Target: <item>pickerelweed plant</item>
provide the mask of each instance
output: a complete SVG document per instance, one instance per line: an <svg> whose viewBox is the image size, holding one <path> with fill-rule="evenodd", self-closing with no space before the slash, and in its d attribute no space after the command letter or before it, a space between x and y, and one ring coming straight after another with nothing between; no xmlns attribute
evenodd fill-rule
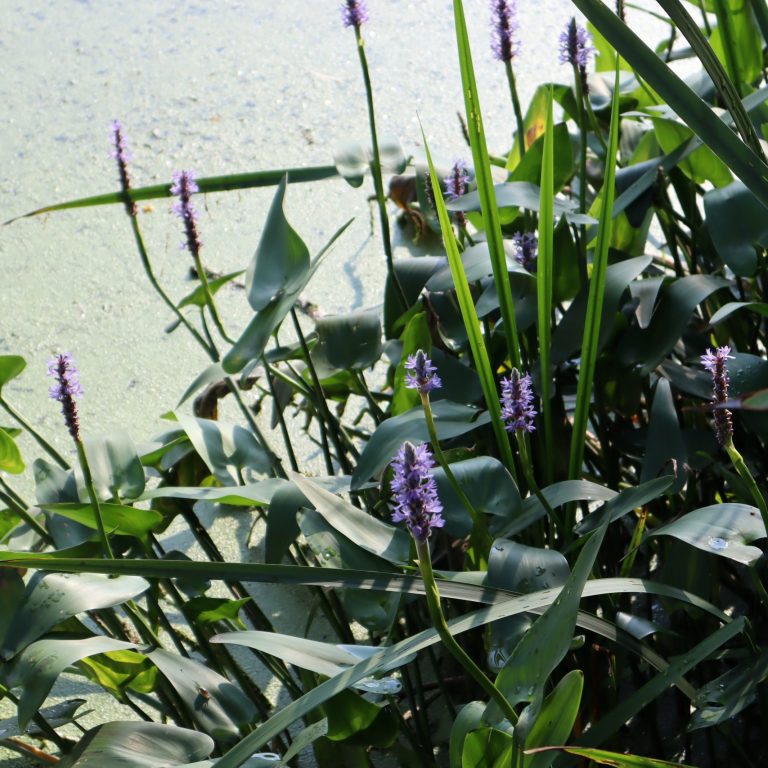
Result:
<svg viewBox="0 0 768 768"><path fill-rule="evenodd" d="M49 370L75 450L58 450L41 425L13 404L27 363L21 355L0 355L0 404L11 425L0 428L0 696L15 715L0 723L0 743L43 764L237 767L295 763L309 749L316 765L549 768L579 758L618 765L764 765L768 759L761 723L768 698L768 595L765 590L768 364L766 330L768 169L759 137L768 127L765 74L768 9L765 2L696 4L695 19L678 0L658 0L671 34L653 50L630 28L637 7L573 0L584 18L563 18L549 50L573 72L562 82L540 84L523 113L512 68L522 35L513 2L491 3L492 55L504 63L513 104L509 146L487 149L480 98L500 98L475 77L467 23L487 25L487 10L466 20L462 0L453 3L469 160L443 165L432 160L456 151L410 135L415 160L379 140L363 32L377 24L378 3L341 2L342 26L354 32L365 88L371 149L337 150L334 164L199 178L180 170L169 184L139 186L122 124L113 123L111 140L119 184L112 193L55 204L29 214L100 205L122 205L146 279L179 332L204 351L209 364L156 407L167 427L148 445L121 430L95 436L77 414L78 378L71 355L55 355ZM344 243L350 221L340 214L326 243L313 255L283 209L296 184L340 177L357 187L372 174L382 256L382 306L330 316L311 304L311 278L328 253ZM220 275L197 212L203 195L275 186L254 257L238 271ZM139 201L172 198L177 230L193 260L193 289L179 298L163 286L144 235ZM114 697L125 716L80 732L80 699L45 704L58 678L71 674ZM302 586L307 603L291 592L283 612L298 614L304 631L280 635L251 585ZM393 251L388 194L421 242ZM245 530L263 523L264 553L216 527L230 516ZM369 43L397 45L398 30L378 26ZM34 500L14 480L32 461ZM43 370L26 372L23 387L44 392ZM671 65L683 57L697 71L683 80ZM178 552L177 532L189 531L196 549ZM234 538L243 554L234 561L222 552ZM280 683L281 696L268 695L263 675ZM40 456L21 455L21 431ZM325 475L308 476L312 449Z"/></svg>

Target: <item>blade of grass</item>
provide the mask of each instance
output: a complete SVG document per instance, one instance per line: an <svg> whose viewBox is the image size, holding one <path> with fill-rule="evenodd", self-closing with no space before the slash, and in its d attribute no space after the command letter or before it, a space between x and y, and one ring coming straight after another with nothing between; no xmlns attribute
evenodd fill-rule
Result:
<svg viewBox="0 0 768 768"><path fill-rule="evenodd" d="M631 29L621 22L607 6L598 0L572 0L573 4L585 15L608 41L637 72L669 105L751 191L768 207L768 165L740 140L700 97L695 94Z"/></svg>
<svg viewBox="0 0 768 768"><path fill-rule="evenodd" d="M553 282L554 216L554 140L553 117L553 94L551 86L548 95L547 111L541 177L537 273L538 327L541 399L544 422L544 455L551 458L554 454L552 442L551 371L550 355ZM548 460L545 463L545 477L547 486L553 483L553 462Z"/></svg>
<svg viewBox="0 0 768 768"><path fill-rule="evenodd" d="M278 185L287 173L292 183L319 181L337 176L338 172L335 166L316 166L303 168L282 169L198 178L196 182L201 193L226 191ZM126 192L120 191L76 199L43 207L8 220L3 225L10 224L17 220L45 213L69 209L118 204L125 204ZM170 184L161 184L130 189L127 194L129 200L135 202L172 196Z"/></svg>
<svg viewBox="0 0 768 768"><path fill-rule="evenodd" d="M726 107L732 115L735 125L744 142L760 157L765 158L756 133L741 99L738 82L733 81L734 72L727 72L720 62L706 37L701 32L699 27L679 0L657 0L660 6L665 9L680 31L685 36L712 80ZM731 40L724 27L722 33L724 49L733 56Z"/></svg>
<svg viewBox="0 0 768 768"><path fill-rule="evenodd" d="M436 172L424 132L422 127L422 134L426 151L435 202L444 243L457 295L457 299L466 331L472 355L480 381L487 409L491 417L491 424L503 462L517 483L517 476L508 435L502 419L500 402L490 361L480 328L481 327L459 252L450 218L444 202L440 180ZM505 266L504 283L509 287Z"/></svg>
<svg viewBox="0 0 768 768"><path fill-rule="evenodd" d="M494 278L498 293L509 357L515 367L522 368L519 339L510 284L507 272L506 259L498 211L496 204L488 152L485 137L466 24L464 14L462 0L454 0L454 14L459 60L465 104L466 118L486 237L491 258Z"/></svg>
<svg viewBox="0 0 768 768"><path fill-rule="evenodd" d="M619 70L617 66L615 79L605 176L603 187L603 197L591 275L582 347L569 462L569 479L576 479L580 476L583 458L585 437L589 412L590 399L598 351L608 255L611 237L613 204L615 195L615 175L619 120ZM572 527L566 519L566 531Z"/></svg>

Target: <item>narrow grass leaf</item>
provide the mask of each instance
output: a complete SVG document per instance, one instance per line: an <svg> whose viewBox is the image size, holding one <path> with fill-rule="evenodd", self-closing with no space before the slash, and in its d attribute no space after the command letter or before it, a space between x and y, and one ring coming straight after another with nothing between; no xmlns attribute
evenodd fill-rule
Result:
<svg viewBox="0 0 768 768"><path fill-rule="evenodd" d="M597 359L609 247L611 239L612 214L615 191L615 161L617 149L619 121L619 69L615 73L614 96L612 105L605 178L603 186L603 198L596 245L594 255L585 323L570 452L569 479L577 479L581 472L591 393Z"/></svg>
<svg viewBox="0 0 768 768"><path fill-rule="evenodd" d="M459 60L465 104L466 121L473 158L477 187L480 198L485 232L492 261L494 277L499 296L500 304L509 356L514 366L522 368L517 327L511 290L508 278L501 226L497 209L481 112L462 0L454 0L454 16Z"/></svg>

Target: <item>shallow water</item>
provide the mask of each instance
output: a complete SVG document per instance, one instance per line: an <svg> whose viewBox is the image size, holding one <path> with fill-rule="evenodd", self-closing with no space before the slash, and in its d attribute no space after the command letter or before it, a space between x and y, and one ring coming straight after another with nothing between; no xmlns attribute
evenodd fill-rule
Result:
<svg viewBox="0 0 768 768"><path fill-rule="evenodd" d="M109 124L115 117L123 121L133 150L132 170L135 185L168 182L174 169L194 169L200 176L330 163L334 147L344 139L367 140L366 110L353 33L340 25L336 0L269 1L83 0L79 2L2 0L0 103L0 221L46 204L116 189L117 177L109 149ZM5 395L62 450L70 450L56 404L48 400L44 364L54 351L71 350L78 363L85 392L80 416L86 435L124 424L138 443L162 429L160 415L171 408L207 360L183 332L163 333L171 317L146 283L123 210L116 206L52 214L0 228L1 295L0 354L23 354L30 367ZM435 156L446 162L468 154L455 113L462 108L450 0L370 0L371 22L364 28L381 135L398 136L407 152L421 154L419 115ZM380 303L384 260L369 232L368 187L355 191L339 180L289 187L286 211L314 253L350 215L357 219L309 287L307 295L328 313ZM258 241L272 189L207 195L200 222L206 264L219 272L245 267ZM567 0L520 2L522 51L515 64L524 106L538 83L551 79L567 81L570 71L557 63L557 37L573 8ZM503 69L489 52L487 1L465 0L490 149L503 152L509 145L513 119ZM158 277L176 300L190 290L188 254L178 249L181 233L165 199L142 208L140 220ZM248 555L242 520L217 520L232 560ZM236 333L250 314L241 291L223 291L227 322ZM292 600L284 594L270 608L286 631L303 631L282 609ZM629 19L655 41L659 35L645 17L632 10ZM24 437L21 446L30 461L39 453Z"/></svg>

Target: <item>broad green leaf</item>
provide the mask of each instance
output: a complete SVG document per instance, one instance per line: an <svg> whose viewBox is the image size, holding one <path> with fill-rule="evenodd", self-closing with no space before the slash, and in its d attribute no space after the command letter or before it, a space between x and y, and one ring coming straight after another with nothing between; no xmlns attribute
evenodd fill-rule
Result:
<svg viewBox="0 0 768 768"><path fill-rule="evenodd" d="M238 486L212 487L185 487L163 486L146 490L138 500L147 500L159 498L170 498L209 502L213 504L225 504L231 506L243 506L248 507L268 505L276 493L287 486L286 481L275 478L270 478L265 480Z"/></svg>
<svg viewBox="0 0 768 768"><path fill-rule="evenodd" d="M0 642L3 641L10 626L13 617L21 604L25 590L25 584L19 572L14 570L4 570L0 572Z"/></svg>
<svg viewBox="0 0 768 768"><path fill-rule="evenodd" d="M745 309L768 318L768 304L760 302L728 302L713 314L709 322L713 326L724 320L732 314L742 309Z"/></svg>
<svg viewBox="0 0 768 768"><path fill-rule="evenodd" d="M141 495L145 486L144 470L133 443L127 431L120 429L107 434L94 437L85 437L84 443L97 495L103 500L113 500L117 496L123 499L134 499ZM83 497L87 499L86 492Z"/></svg>
<svg viewBox="0 0 768 768"><path fill-rule="evenodd" d="M97 610L114 606L136 597L149 588L149 583L142 578L134 575L116 578L98 574L74 573L69 574L36 572L29 581L22 600L14 614L0 654L5 659L11 658L30 643L66 619L89 610Z"/></svg>
<svg viewBox="0 0 768 768"><path fill-rule="evenodd" d="M239 485L239 473L246 469L250 469L260 473L268 473L271 465L267 454L251 431L239 425L182 415L176 415L179 422L200 456L216 479L224 485Z"/></svg>
<svg viewBox="0 0 768 768"><path fill-rule="evenodd" d="M186 306L196 306L201 308L206 307L207 303L204 286L200 283L177 304L180 309ZM208 280L208 287L211 295L214 295L225 285L243 274L244 270L239 270Z"/></svg>
<svg viewBox="0 0 768 768"><path fill-rule="evenodd" d="M417 312L408 322L400 338L402 345L401 357L396 367L394 375L394 386L393 396L390 408L390 415L395 416L420 405L420 396L415 389L405 387L405 364L409 356L414 355L419 349L429 356L432 346L431 335L425 312Z"/></svg>
<svg viewBox="0 0 768 768"><path fill-rule="evenodd" d="M748 658L724 674L701 687L694 702L697 709L693 714L689 726L689 731L720 724L736 716L755 700L758 688L768 675L768 651L764 651L756 658Z"/></svg>
<svg viewBox="0 0 768 768"><path fill-rule="evenodd" d="M629 286L632 297L638 301L638 305L635 311L638 325L641 329L646 329L650 323L655 310L656 300L664 281L664 277L651 277L633 281Z"/></svg>
<svg viewBox="0 0 768 768"><path fill-rule="evenodd" d="M514 519L519 513L522 503L520 495L513 478L500 461L492 457L480 456L466 460L452 463L450 468L459 485L471 502L476 512L506 519ZM451 536L460 537L468 535L472 529L472 523L466 509L448 481L442 468L436 467L432 473L436 480L440 499L443 505L443 515L446 521L446 529Z"/></svg>
<svg viewBox="0 0 768 768"><path fill-rule="evenodd" d="M617 354L621 363L628 367L636 363L642 363L644 374L653 369L666 357L682 335L696 308L701 302L715 291L728 285L727 281L719 277L706 274L697 274L679 278L663 289L658 306L649 327L645 331L633 326L627 333Z"/></svg>
<svg viewBox="0 0 768 768"><path fill-rule="evenodd" d="M349 569L381 573L395 570L389 562L358 545L357 542L340 532L313 510L307 510L299 513L298 517L299 527L309 546L324 568ZM341 593L340 599L347 614L369 630L388 633L396 617L399 604L399 596L393 593L371 589L369 590L346 590Z"/></svg>
<svg viewBox="0 0 768 768"><path fill-rule="evenodd" d="M350 690L346 690L339 693L324 703L322 708L327 718L327 737L333 741L342 741L367 747L372 746L381 748L390 746L398 736L398 724L391 712L367 700Z"/></svg>
<svg viewBox="0 0 768 768"><path fill-rule="evenodd" d="M709 190L704 195L704 206L706 217L706 226L716 250L725 263L737 276L752 277L757 269L758 258L757 247L768 248L768 223L766 223L765 207L739 180L718 189ZM739 221L738 226L734 226L734 221Z"/></svg>
<svg viewBox="0 0 768 768"><path fill-rule="evenodd" d="M289 472L289 477L330 526L344 535L360 547L377 556L395 564L405 563L408 559L410 544L410 539L407 533L401 529L378 519L315 484L297 473Z"/></svg>
<svg viewBox="0 0 768 768"><path fill-rule="evenodd" d="M240 599L230 599L204 596L200 595L184 602L182 610L191 621L198 622L202 624L211 624L224 621L231 621L244 629L244 625L239 618L239 613L243 606L253 598L247 597Z"/></svg>
<svg viewBox="0 0 768 768"><path fill-rule="evenodd" d="M311 354L320 377L324 378L338 371L361 370L372 366L379 358L382 352L381 329L378 311L360 310L348 314L322 317L316 322L318 341Z"/></svg>
<svg viewBox="0 0 768 768"><path fill-rule="evenodd" d="M669 475L652 479L639 485L625 489L607 501L605 508L610 511L610 523L670 491L674 481L674 477ZM603 510L599 510L586 516L574 529L577 534L583 535L594 530L600 525Z"/></svg>
<svg viewBox="0 0 768 768"><path fill-rule="evenodd" d="M497 768L504 764L511 765L510 759L503 760L511 750L513 741L512 735L497 728L483 727L466 734L463 744L461 762L462 768Z"/></svg>
<svg viewBox="0 0 768 768"><path fill-rule="evenodd" d="M566 183L573 176L574 164L573 149L567 126L564 122L553 125L551 137L553 155L552 176L553 194L561 190ZM510 182L520 182L539 183L542 172L547 133L539 137L528 148L522 160L514 169L510 178Z"/></svg>
<svg viewBox="0 0 768 768"><path fill-rule="evenodd" d="M10 381L20 375L26 366L26 361L23 357L16 355L0 355L0 396L2 393L2 387Z"/></svg>
<svg viewBox="0 0 768 768"><path fill-rule="evenodd" d="M464 741L469 733L481 726L485 703L480 701L472 701L465 705L459 712L454 720L450 733L449 744L449 752L450 768L462 768L462 757Z"/></svg>
<svg viewBox="0 0 768 768"><path fill-rule="evenodd" d="M299 533L299 527L296 517L297 512L303 507L308 506L309 502L301 491L292 484L287 484L277 489L271 498L267 515L265 542L265 562L270 563L280 563Z"/></svg>
<svg viewBox="0 0 768 768"><path fill-rule="evenodd" d="M766 537L765 527L757 508L749 505L736 503L724 503L705 507L692 511L652 532L651 536L669 535L686 542L704 551L748 565L752 564L763 555L759 547L749 546L753 541Z"/></svg>
<svg viewBox="0 0 768 768"><path fill-rule="evenodd" d="M164 519L162 514L154 510L142 509L130 506L100 502L100 509L105 528L108 533L122 534L141 538L145 537L147 533L160 527ZM41 504L40 508L49 513L65 517L93 530L98 530L98 525L92 505L88 502L64 502L53 504Z"/></svg>
<svg viewBox="0 0 768 768"><path fill-rule="evenodd" d="M622 295L630 283L638 277L651 263L651 256L639 256L607 266L605 281L601 322L601 343L605 341L610 330L609 320L616 312ZM555 329L553 336L552 361L555 366L564 362L574 353L580 350L580 344L584 341L581 337L586 319L588 300L588 292L585 287L570 305L564 316Z"/></svg>
<svg viewBox="0 0 768 768"><path fill-rule="evenodd" d="M710 182L716 187L722 187L731 183L733 179L728 167L709 147L702 145L687 157L679 162L678 166L688 178L698 184ZM686 126L672 120L657 118L652 120L659 144L664 152L668 154L687 142L693 136L693 132Z"/></svg>
<svg viewBox="0 0 768 768"><path fill-rule="evenodd" d="M585 480L563 481L546 487L542 489L542 493L550 506L554 508L576 501L606 501L615 497L617 493L611 489ZM492 532L499 536L510 537L515 535L546 515L546 510L536 496L531 495L524 502L521 514L503 524L491 525Z"/></svg>
<svg viewBox="0 0 768 768"><path fill-rule="evenodd" d="M213 383L223 381L227 375L219 361L218 363L213 363L204 369L192 382L187 388L179 400L176 406L177 409L194 394L201 389Z"/></svg>
<svg viewBox="0 0 768 768"><path fill-rule="evenodd" d="M394 458L401 445L406 441L417 443L429 441L429 435L422 410L420 406L400 415L387 419L378 426L365 446L352 476L351 489L357 490L372 477L379 474ZM432 406L436 429L439 439L448 440L462 435L474 429L488 424L491 418L488 413L470 406L439 399ZM497 407L499 398L495 396Z"/></svg>
<svg viewBox="0 0 768 768"><path fill-rule="evenodd" d="M263 273L273 287L273 294L261 286L248 283L249 299L258 304L259 308L236 342L223 359L222 366L227 373L238 373L250 362L261 358L271 336L294 305L296 300L311 279L327 253L351 223L351 218L335 232L309 265L305 267L303 243L284 218L278 194L268 215L276 217L274 221L268 222L254 260L248 272L249 277L254 272L254 280ZM278 235L278 243L284 242L285 247L292 249L290 264L284 268L270 263L281 258L279 250L265 240L268 231L273 231ZM257 261L267 260L264 267L255 265ZM263 241L264 249L260 249Z"/></svg>
<svg viewBox="0 0 768 768"><path fill-rule="evenodd" d="M671 492L678 493L688 480L686 468L688 460L687 451L678 419L670 384L667 379L660 378L655 389L650 416L650 423L640 477L640 482L645 482L663 473L676 475Z"/></svg>
<svg viewBox="0 0 768 768"><path fill-rule="evenodd" d="M309 250L287 220L283 209L287 183L285 177L278 186L255 254L246 272L246 289L248 301L254 311L262 310L284 293L290 293L302 284L309 267Z"/></svg>
<svg viewBox="0 0 768 768"><path fill-rule="evenodd" d="M4 428L0 428L0 471L8 472L14 474L19 474L23 472L25 467L21 454L15 441Z"/></svg>
<svg viewBox="0 0 768 768"><path fill-rule="evenodd" d="M751 11L751 3L744 0L726 0L716 4L718 24L713 30L710 40L713 51L724 65L729 77L738 89L743 84L750 84L761 75L763 59L760 34Z"/></svg>
<svg viewBox="0 0 768 768"><path fill-rule="evenodd" d="M528 723L535 722L543 701L545 685L550 675L568 651L575 626L579 605L584 587L591 572L610 520L609 513L603 510L604 517L600 526L590 537L582 549L570 575L552 605L540 616L514 649L495 681L498 688L513 706L524 701L531 702L528 712ZM490 702L486 711L486 718L491 722L498 722L502 714L495 702Z"/></svg>
<svg viewBox="0 0 768 768"><path fill-rule="evenodd" d="M22 687L18 709L19 727L23 730L42 704L59 676L65 669L84 657L111 651L133 649L134 644L102 636L87 638L56 635L36 641L27 646L14 660L10 669L6 674L6 685L12 688Z"/></svg>
<svg viewBox="0 0 768 768"><path fill-rule="evenodd" d="M580 670L572 670L561 679L553 691L544 700L541 710L531 728L525 741L525 747L529 749L544 745L565 743L570 735L577 717L584 683L583 674ZM557 755L553 753L540 753L536 754L525 754L523 760L523 768L548 768L554 761Z"/></svg>
<svg viewBox="0 0 768 768"><path fill-rule="evenodd" d="M101 653L97 656L81 659L78 665L90 679L122 701L127 689L141 693L150 693L154 690L157 676L157 670L144 655L133 650L118 650Z"/></svg>
<svg viewBox="0 0 768 768"><path fill-rule="evenodd" d="M146 654L176 691L191 718L199 728L217 739L227 741L239 737L239 727L252 723L256 720L258 713L253 703L232 683L200 662L173 654L161 649L156 649Z"/></svg>
<svg viewBox="0 0 768 768"><path fill-rule="evenodd" d="M162 766L175 766L200 760L210 754L215 746L213 740L205 734L171 725L149 722L122 722L116 721L95 727L86 733L71 753L62 758L58 764L59 768L91 768L95 766L114 768L158 768Z"/></svg>

